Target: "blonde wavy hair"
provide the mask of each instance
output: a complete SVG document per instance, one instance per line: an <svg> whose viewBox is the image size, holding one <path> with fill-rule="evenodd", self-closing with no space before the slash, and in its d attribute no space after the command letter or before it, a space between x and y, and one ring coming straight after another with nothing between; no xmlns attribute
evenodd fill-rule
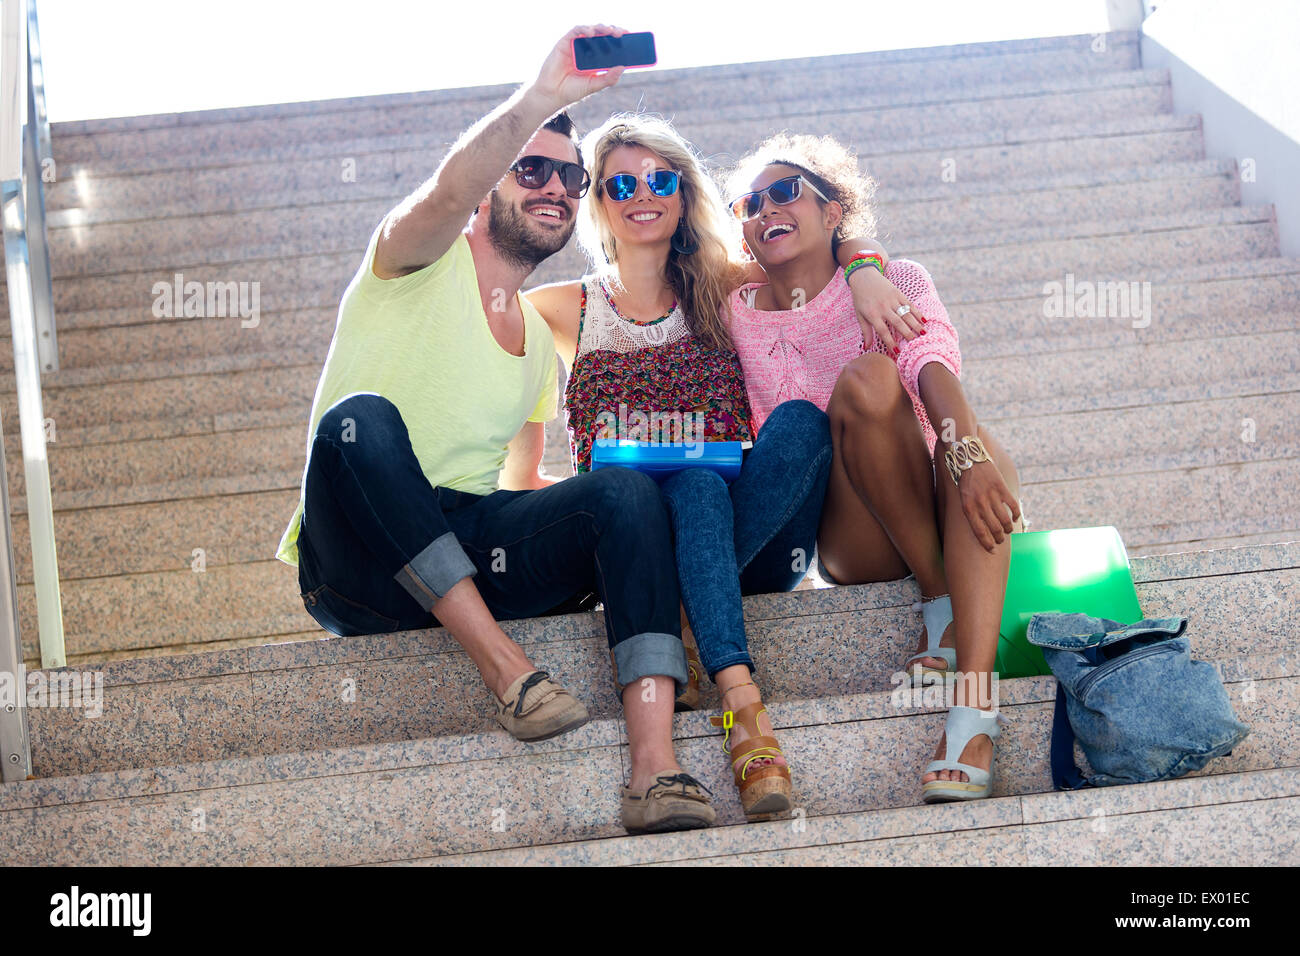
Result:
<svg viewBox="0 0 1300 956"><path fill-rule="evenodd" d="M727 177L728 196L735 197L750 191L752 182L766 167L778 164L793 167L805 175L831 200L839 203L844 213L833 235L833 248L846 239L857 236L875 236L876 220L873 203L876 186L874 179L860 171L857 155L831 136L815 136L780 132L768 138L743 157Z"/></svg>
<svg viewBox="0 0 1300 956"><path fill-rule="evenodd" d="M577 230L579 243L596 273L618 289L618 247L605 213L599 183L604 177L604 165L611 152L620 146L638 146L652 151L680 174L679 189L683 204L684 238L699 247L688 255L670 249L664 276L681 304L691 333L713 348L733 348L728 330L730 318L729 301L731 293L743 283L747 269L738 254L740 236L738 226L728 214L716 184L696 151L664 118L642 113L617 113L583 139L582 157L592 179L594 196L583 203Z"/></svg>

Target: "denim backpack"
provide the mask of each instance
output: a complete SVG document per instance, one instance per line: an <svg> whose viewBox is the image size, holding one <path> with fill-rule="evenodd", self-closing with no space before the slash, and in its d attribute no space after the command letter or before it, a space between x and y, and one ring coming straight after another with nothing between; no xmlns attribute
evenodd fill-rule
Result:
<svg viewBox="0 0 1300 956"><path fill-rule="evenodd" d="M1236 718L1217 670L1211 663L1191 660L1186 618L1147 619L1128 625L1083 614L1039 613L1028 624L1027 641L1041 648L1058 684L1051 750L1053 780L1057 790L1147 782L1173 778L1204 767L1211 759L1228 753L1246 737L1250 729ZM1073 744L1076 736L1094 773L1085 778L1075 765Z"/></svg>

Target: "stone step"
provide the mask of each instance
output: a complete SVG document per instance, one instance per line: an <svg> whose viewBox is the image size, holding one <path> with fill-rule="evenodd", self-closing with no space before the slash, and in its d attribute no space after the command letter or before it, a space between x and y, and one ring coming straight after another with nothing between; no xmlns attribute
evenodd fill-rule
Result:
<svg viewBox="0 0 1300 956"><path fill-rule="evenodd" d="M1257 381L1294 372L1294 357L1300 347L1300 330L1117 346L1100 352L1087 350L967 360L963 366L963 387L973 406L985 414L1006 418L1006 396L1013 395L1017 406L1039 412L1081 411L1109 391L1112 405L1120 394L1135 392L1132 370L1158 359L1165 372L1160 386L1203 391L1207 383ZM305 459L306 427L301 423L97 444L49 445L50 472L57 508L100 506L140 500L143 491L170 483L240 480L240 487L224 486L226 494L281 486L272 484L247 484L243 479L300 472ZM10 496L16 499L24 495L25 481L18 455L9 460ZM1236 353L1236 362L1226 366L1219 359L1228 349Z"/></svg>
<svg viewBox="0 0 1300 956"><path fill-rule="evenodd" d="M263 642L277 639L266 620L277 606L307 624L278 633L283 643L147 658L73 662L69 667L103 672L104 715L89 720L70 708L29 710L38 777L267 753L324 749L493 729L489 698L468 658L442 628L343 639L320 631L286 587L284 601L261 600ZM920 617L910 607L920 594L913 580L745 597L746 630L768 701L823 698L894 688L892 677L915 646ZM1300 575L1300 543L1134 558L1131 567L1144 615L1190 617L1196 655L1215 660L1290 652L1293 610L1288 598ZM598 717L618 716L601 613L592 612L502 623L536 665L555 673ZM213 619L237 568L204 574L189 616L207 618L196 637L216 639L233 631ZM266 566L291 587L295 572L278 562ZM716 694L706 680L704 707L716 705ZM165 605L141 588L138 593L149 604ZM257 601L241 595L238 606L257 607ZM263 583L263 595L277 594L268 577ZM123 650L131 634L108 650ZM353 701L342 700L348 686L355 692Z"/></svg>
<svg viewBox="0 0 1300 956"><path fill-rule="evenodd" d="M1284 328L1293 321L1297 275L1292 274L1217 281L1145 280L1147 287L1124 280L1123 297L1115 299L1114 315L1060 316L1061 305L1051 311L1045 281L1020 298L974 303L962 302L962 287L941 286L941 294L960 335L964 354L989 346L997 354L1158 341L1188 336ZM71 428L84 427L79 422L102 422L112 414L124 427L142 416L120 412L108 393L85 388L108 381L112 399L124 398L122 381L144 377L130 367L146 354L157 378L170 375L169 359L189 378L195 373L180 363L206 357L222 359L221 372L230 372L229 359L269 357L275 365L315 366L308 377L316 377L333 333L336 311L323 308L261 314L255 327L236 317L159 319L130 310L69 314L70 328L60 328L61 371L44 377L43 388L58 406L57 393L66 385L84 395L74 415L48 413ZM156 396L148 393L141 397L153 409L166 393L179 412L194 404L171 389ZM1149 297L1151 325L1135 330L1133 316L1143 304L1143 292ZM291 380L277 384L275 375L267 373L272 388L285 388L296 397L302 384ZM224 377L208 375L195 389L208 396ZM1101 287L1096 312L1112 311L1106 285ZM1079 276L1071 288L1080 290L1097 280ZM244 411L254 412L252 400L239 404ZM205 396L201 409L214 409ZM1052 279L1064 293L1062 278ZM286 370L284 376L303 374Z"/></svg>
<svg viewBox="0 0 1300 956"><path fill-rule="evenodd" d="M900 188L883 186L874 197L885 229L920 221L940 223L952 228L962 221L987 228L992 223L1026 224L1042 222L1045 210L1057 215L1060 202L1079 204L1078 219L1095 218L1099 208L1114 204L1131 215L1150 215L1174 209L1211 207L1239 203L1235 161L1202 160L1139 166L1066 171L1017 181L965 179ZM164 223L182 237L184 224L261 209L306 213L380 201L395 205L424 179L428 172L413 167L404 181L367 169L367 177L332 188L318 168L323 161L304 161L313 169L296 174L293 182L307 182L294 191L252 178L255 171L284 178L281 165L224 168L205 173L220 204L208 209L194 204L196 174L189 171L122 178L140 194L133 205L105 190L115 179L97 181L93 198L68 210L51 210L48 221L56 259L62 263L70 255L88 255L87 242L100 239L101 231L86 226L136 223L136 230L123 233L133 243L159 238L146 230ZM998 200L1011 194L1017 198L1015 203Z"/></svg>
<svg viewBox="0 0 1300 956"><path fill-rule="evenodd" d="M1151 218L1187 210L1239 205L1240 189L1235 162L1204 160L1141 167L1059 173L1023 181L1013 179L932 184L904 190L881 189L877 195L878 235L886 245L912 243L917 237L961 229L982 232L996 228L1011 228L1038 225L1055 217L1078 221L1102 220L1110 210L1120 218Z"/></svg>
<svg viewBox="0 0 1300 956"><path fill-rule="evenodd" d="M332 310L322 308L259 316L255 325L236 316L200 318L152 318L146 323L59 330L61 372L45 375L44 389L56 390L65 382L83 384L65 375L67 371L127 366L145 359L156 367L170 360L177 363L212 356L235 358L244 356L281 355L280 365L315 365L312 385L319 374L337 321L337 302ZM0 363L6 373L12 370L12 353Z"/></svg>
<svg viewBox="0 0 1300 956"><path fill-rule="evenodd" d="M993 284L1004 284L1013 276L1048 276L1063 283L1067 274L1093 280L1101 274L1126 270L1130 282L1144 282L1146 270L1182 265L1198 248L1222 246L1226 255L1249 259L1278 256L1277 224L1272 207L1224 207L1195 213L1188 212L1165 218L1075 224L1067 236L1061 236L1058 225L1001 231L994 238L972 233L918 239L890 250L893 258L915 258L928 268L939 290L950 284L983 281Z"/></svg>
<svg viewBox="0 0 1300 956"><path fill-rule="evenodd" d="M92 229L79 226L50 229L51 254L57 278L167 267L173 262L189 260L211 265L221 262L255 260L279 254L304 255L362 249L375 225L418 181L379 197L256 209L247 211L99 223ZM892 203L885 195L880 202L882 221L879 235L889 243L910 243L925 235L944 235L963 230L986 232L994 227L1037 226L1055 216L1062 222L1161 216L1237 204L1240 194L1231 163L1206 161L1148 168L1144 179L1110 170L1088 176L1065 174L1016 185L1014 203L1007 201L1012 190L1004 186L995 192L989 183L951 184L946 192L932 188L908 190L919 198Z"/></svg>
<svg viewBox="0 0 1300 956"><path fill-rule="evenodd" d="M1159 551L1180 550L1190 541L1197 547L1211 547L1205 541L1283 531L1288 541L1300 536L1300 463L1293 459L1166 470L1102 478L1076 478L1025 485L1024 504L1035 530L1114 523L1135 548L1159 545Z"/></svg>
<svg viewBox="0 0 1300 956"><path fill-rule="evenodd" d="M59 317L62 371L43 377L47 415L58 423L58 441L108 441L115 432L94 428L112 424L125 437L157 434L151 425L173 408L188 420L211 414L243 413L245 418L309 400L332 334L336 307L264 313L255 328L245 328L239 319L155 319L148 310L112 309L64 314ZM963 284L942 287L941 294L959 331L963 353L969 358L1145 342L1284 329L1295 323L1293 303L1300 292L1300 260L1258 259L1150 272L1152 325L1136 330L1129 318L1048 317L1043 282L1002 288ZM8 434L17 434L11 377L0 394L0 407ZM216 364L206 371L195 362L196 354ZM143 354L151 360L131 363ZM201 398L191 402L191 389Z"/></svg>
<svg viewBox="0 0 1300 956"><path fill-rule="evenodd" d="M117 489L114 497L142 502L134 506L59 511L58 535L70 653L76 655L153 651L177 644L241 641L314 628L298 606L293 572L269 559L296 497L301 465L270 476L255 473ZM1288 539L1300 532L1300 477L1293 447L1285 442L1285 415L1295 399L1292 393L1279 409L1258 397L1180 407L1172 433L1166 410L1158 406L1061 420L1000 421L996 414L984 418L1018 459L1026 514L1037 529L1115 522L1133 549L1174 550L1181 544L1282 533ZM1061 446L1058 435L1094 434L1087 424L1110 417L1112 429L1095 434L1127 434L1146 448L1117 450L1100 441L1062 460L1050 457ZM15 515L15 539L20 581L30 580L25 518ZM26 582L19 590L24 632L35 634L34 595ZM257 444L238 432L225 435L234 449ZM1175 434L1192 445L1160 447L1164 434ZM1256 428L1255 442L1245 441L1240 430L1249 418ZM288 446L305 440L297 426L283 435ZM103 607L131 608L104 622ZM201 575L192 572L198 552L209 569ZM217 632L206 634L203 627L215 613ZM258 494L235 494L263 489L278 482L281 489ZM125 578L100 577L120 571L138 572ZM263 606L271 593L278 596L269 609ZM68 495L57 492L60 508Z"/></svg>
<svg viewBox="0 0 1300 956"><path fill-rule="evenodd" d="M187 499L298 488L305 459L305 433L298 425L105 445L76 446L61 450L54 504L56 512L153 502L175 502ZM1078 462L1040 459L1021 472L1023 488L1062 481L1083 480L1112 487L1113 482L1167 469L1213 468L1196 478L1211 481L1244 465L1267 464L1290 474L1295 444L1278 444L1277 430L1267 409L1268 382L1250 390L1257 398L1223 408L1244 410L1255 414L1214 423L1188 418L1195 433L1219 435L1227 444L1214 448L1192 447L1128 455L1111 447L1118 434L1096 440L1099 451ZM554 428L546 471L556 477L566 477L564 440ZM991 412L983 420L1000 423L994 434L1004 437L1020 426L1002 421L1012 416L1005 407L988 406ZM1020 408L1019 415L1057 414L1061 402L1040 403L1036 412ZM15 455L9 467L11 485L21 486L21 460ZM247 445L266 442L258 448L281 467L268 468ZM1107 501L1106 507L1119 508L1123 515L1111 514L1113 520L1138 520L1117 502ZM1194 494L1195 507L1213 506L1213 494ZM16 494L11 500L15 515L25 513L25 498ZM1300 378L1293 376L1277 388L1300 389ZM217 463L209 465L195 456L216 455Z"/></svg>
<svg viewBox="0 0 1300 956"><path fill-rule="evenodd" d="M1300 774L1294 766L1276 770L1216 774L1146 784L996 798L979 801L830 815L669 834L580 841L401 861L408 865L482 866L783 865L917 866L955 857L971 865L1036 866L1100 865L1183 867L1192 859L1200 865L1292 866L1300 853L1294 834L1300 825Z"/></svg>
<svg viewBox="0 0 1300 956"><path fill-rule="evenodd" d="M1198 118L1164 116L1108 121L1104 124L965 134L970 145L895 141L891 151L867 158L868 169L886 184L901 178L914 185L935 184L943 161L953 159L961 182L1009 178L1016 180L1035 178L1062 172L1200 160L1204 157ZM262 287L261 305L264 311L302 308L314 305L333 307L356 267L357 249L344 256L307 257L286 262L270 261L245 268L257 271ZM55 282L55 313L84 312L130 306L147 313L153 303L152 285L161 278L153 271L123 275L86 277ZM579 274L585 269L580 255L572 248L545 264L534 279L540 283ZM417 162L421 177L434 167L425 154ZM6 291L0 288L0 312L7 314ZM186 265L178 259L173 268Z"/></svg>
<svg viewBox="0 0 1300 956"><path fill-rule="evenodd" d="M883 185L903 187L940 183L945 172L967 182L1030 178L1056 173L1103 168L1141 166L1205 158L1200 116L1122 115L1109 118L1002 129L978 125L960 134L904 136L888 141L854 133L845 134L842 141L856 151L864 169Z"/></svg>
<svg viewBox="0 0 1300 956"><path fill-rule="evenodd" d="M1112 70L1130 70L1139 68L1136 31L1121 31L1104 34L1025 39L732 64L630 73L619 82L622 89L641 88L698 93L698 87L708 81L723 93L735 84L748 96L755 79L787 79L794 73L807 78L818 88L847 73L856 80L869 76L875 89L914 87L921 77L933 85L969 85L974 78L1004 82ZM190 127L261 119L372 111L375 107L402 103L438 105L458 101L476 101L491 106L512 93L514 86L504 84L439 90L76 121L55 124L54 129L71 137L162 127Z"/></svg>
<svg viewBox="0 0 1300 956"><path fill-rule="evenodd" d="M974 82L944 87L926 83L883 90L854 83L850 74L832 84L852 94L813 101L804 89L788 82L767 83L762 103L755 103L752 80L722 85L715 95L714 83L676 83L676 88L649 90L645 78L605 92L572 108L571 112L581 129L589 129L615 111L639 108L670 114L686 125L699 125L718 118L718 95L726 105L724 117L785 119L834 113L834 107L887 114L931 112L928 125L961 129L958 117L983 111L992 125L1003 115L1023 117L1065 116L1061 121L1075 121L1059 103L1064 97L1077 97L1083 116L1114 115L1111 110L1169 112L1168 71L1128 69L1010 79L980 77ZM274 115L228 122L143 127L78 135L57 126L52 131L55 159L75 176L84 167L99 169L106 160L113 171L186 167L188 158L281 148L303 142L336 144L364 136L397 135L419 128L440 134L448 143L513 91L499 86L486 95L446 97L443 102L412 102L386 98L368 108L321 114ZM167 167L134 159L166 153ZM767 65L766 72L780 71L779 61Z"/></svg>
<svg viewBox="0 0 1300 956"><path fill-rule="evenodd" d="M118 177L93 177L85 170L54 185L52 202L69 206L51 210L49 221L53 235L67 229L73 243L90 238L89 224L144 218L151 220L270 207L294 207L401 197L429 176L448 143L418 135L401 137L399 146L384 138L351 144L345 152L357 164L344 182L337 148L325 156L285 157L200 170L184 170ZM1009 130L978 127L972 131L891 140L858 140L853 143L867 169L883 184L881 199L888 202L893 188L904 194L943 188L950 197L981 186L998 190L1006 180L1022 183L1052 176L1100 178L1147 175L1117 164L1121 158L1141 170L1203 160L1198 117L1159 115ZM957 181L940 181L944 170Z"/></svg>
<svg viewBox="0 0 1300 956"><path fill-rule="evenodd" d="M306 415L333 330L334 314L321 309L263 316L256 328L244 328L239 319L189 319L101 328L90 327L61 332L62 371L44 377L45 415L55 423L52 440L66 445L116 441L289 422ZM1296 275L1212 283L1151 283L1149 325L1139 329L1120 307L1113 316L1048 317L1048 296L968 304L945 297L967 361L1133 346L1294 330L1299 313L1289 305L1299 283ZM0 409L6 432L16 440L18 421L14 392L0 393ZM130 359L145 353L152 358L144 369L131 366ZM201 356L219 363L209 371L194 366ZM1126 297L1135 313L1143 301L1140 292ZM1103 293L1100 312L1110 311Z"/></svg>
<svg viewBox="0 0 1300 956"><path fill-rule="evenodd" d="M1007 446L1025 487L1065 479L1300 457L1290 422L1300 411L1300 393L1289 391L1269 395L1247 394L1167 405L1132 404L1126 407L1022 416L982 415L981 420ZM56 527L61 579L69 580L113 574L187 569L194 562L193 548L202 548L206 566L256 561L268 557L264 539L280 533L296 499L296 480L286 489L226 496L185 498L164 502L57 510ZM545 469L549 475L570 475L567 440L557 419L549 430ZM14 515L15 569L19 583L31 582L26 515ZM305 445L306 406L284 411L290 440L296 427ZM261 447L246 431L235 430L236 441ZM73 447L60 444L60 455Z"/></svg>
<svg viewBox="0 0 1300 956"><path fill-rule="evenodd" d="M1300 517L1294 497L1295 453L1286 424L1298 397L1294 391L1267 400L1253 397L1008 420L983 417L1018 463L1026 513L1037 529L1084 523L1118 523L1133 549L1167 550L1251 530L1294 536ZM293 573L268 559L297 499L298 473L287 473L281 490L201 498L199 483L172 489L183 496L172 501L56 511L56 533L66 610L81 609L68 622L73 654L107 653L205 641L195 605L215 603L226 630L210 639L218 643L315 628L298 608ZM104 638L96 606L130 603L138 592L187 616L190 623L175 634L131 612L118 619L116 633ZM22 585L24 627L33 633L35 624L26 515L13 518L17 578ZM192 571L201 562L209 574L224 575L223 565L241 565L215 594ZM269 594L278 594L277 610L247 618L232 609L257 606ZM1249 418L1255 427L1255 442L1243 441L1242 424ZM548 456L548 474L565 475L569 469ZM1123 447L1093 436L1129 435ZM1233 495L1235 482L1255 490L1254 496ZM123 633L137 642L123 649L113 639ZM1152 503L1135 507L1126 497L1130 493ZM552 443L563 461L564 445ZM137 576L114 581L115 573Z"/></svg>
<svg viewBox="0 0 1300 956"><path fill-rule="evenodd" d="M57 276L94 275L176 261L178 256L204 254L211 262L260 258L270 248L297 255L362 247L373 225L423 179L423 173L403 182L357 188L334 197L316 194L258 195L258 202L247 209L166 216L166 203L155 200L155 207L121 215L111 208L96 207L51 214L50 238ZM1202 160L1140 167L1057 173L1009 183L1002 180L934 183L903 189L882 188L875 199L882 218L881 236L889 238L967 228L987 230L995 225L1038 225L1049 215L1084 221L1102 218L1108 208L1126 218L1237 204L1240 195L1232 161ZM192 190L191 174L184 174L184 187ZM244 184L232 183L230 189L242 189Z"/></svg>
<svg viewBox="0 0 1300 956"><path fill-rule="evenodd" d="M305 423L326 344L320 343L321 356L306 356L308 364L289 364L290 358L274 353L248 353L233 359L227 356L69 370L48 378L59 380L46 386L46 412L51 424L47 440L65 447ZM1068 335L1055 337L1050 328L1037 334L1027 326L1045 324L1031 313L1024 332L1017 332L1010 309L999 303L968 308L986 313L979 318L992 324L1003 316L1010 339L972 340L965 331L967 314L961 315L961 339L966 365L1000 359L1123 348L1137 349L1159 343L1260 334L1260 325L1280 333L1294 331L1294 314L1278 316L1246 306L1230 306L1217 316L1173 320L1155 311L1157 321L1144 330L1132 330L1130 319L1050 321L1073 326ZM1001 418L1083 408L1121 407L1134 401L1179 400L1256 393L1260 377L1219 381L1201 392L1184 385L1109 392L1066 403L1021 398L995 403L992 411ZM19 443L14 393L0 394L8 441ZM548 423L548 441L564 441L560 419ZM1248 303L1259 297L1249 290L1232 302ZM195 413L187 419L174 414L192 407ZM190 382L198 405L186 398ZM1272 387L1287 387L1284 374ZM1119 325L1127 328L1096 331Z"/></svg>
<svg viewBox="0 0 1300 956"><path fill-rule="evenodd" d="M192 485L191 495L225 493L286 487L300 479L306 456L306 427L300 425L205 433L167 438L62 447L49 444L51 486L55 489L56 509L97 506L152 500L154 494L165 494L168 486ZM15 454L7 459L11 498L16 499L26 494L22 459Z"/></svg>
<svg viewBox="0 0 1300 956"><path fill-rule="evenodd" d="M1021 407L1036 403L1045 410L1058 411L1129 405L1134 396L1148 397L1151 392L1162 392L1171 401L1175 389L1186 388L1189 397L1212 398L1211 388L1218 383L1241 383L1295 374L1295 350L1300 347L1300 331L1279 331L1236 336L1212 336L1147 344L1127 344L1102 351L1082 350L964 360L962 370L963 388L971 404L983 414L992 414L992 408ZM1150 383L1135 379L1135 369L1161 368L1161 374Z"/></svg>
<svg viewBox="0 0 1300 956"><path fill-rule="evenodd" d="M54 421L53 444L64 447L170 437L298 423L305 429L332 328L323 329L314 315L307 324L325 338L319 360L310 364L246 368L225 372L64 387L45 386L43 407L46 418ZM7 447L21 449L15 393L0 394L0 419L4 424ZM282 327L288 327L296 317L286 317ZM125 328L118 336L130 338Z"/></svg>
<svg viewBox="0 0 1300 956"><path fill-rule="evenodd" d="M1025 281L1025 276L1063 281L1068 272L1093 282L1118 272L1129 281L1147 281L1145 271L1182 268L1196 249L1212 244L1224 257L1269 258L1278 256L1277 228L1272 206L1259 207L1222 207L1144 219L1102 222L1066 222L983 233L968 231L943 236L919 237L891 249L891 256L916 258L929 268L939 289L967 287L980 281L997 287ZM155 284L173 287L178 273L187 281L257 283L258 315L240 319L240 331L258 331L262 312L333 306L357 267L356 254L284 255L267 259L220 263L176 263L158 271L62 279L55 289L87 284L102 288L134 278L132 306L142 318L155 312ZM530 279L530 284L573 278L586 272L577 250L571 247L544 263ZM300 300L304 274L317 276L317 292ZM240 344L256 348L257 336L247 336ZM325 278L326 263L334 269L333 278ZM297 263L306 273L288 268ZM324 297L333 292L333 304Z"/></svg>
<svg viewBox="0 0 1300 956"><path fill-rule="evenodd" d="M1251 534L1227 534L1180 541L1136 546L1128 549L1130 556L1145 556L1199 550L1220 550L1241 548L1280 543L1290 543L1300 539L1300 532L1284 531L1261 531Z"/></svg>
<svg viewBox="0 0 1300 956"><path fill-rule="evenodd" d="M1121 315L1064 317L1049 316L1048 299L1041 284L1027 296L985 302L955 301L944 295L951 319L956 325L964 358L978 359L1020 354L1107 348L1121 345L1175 341L1194 338L1246 334L1269 329L1282 331L1294 324L1283 304L1300 292L1300 274L1291 274L1193 282L1156 278L1150 281L1151 325L1135 330L1132 319Z"/></svg>
<svg viewBox="0 0 1300 956"><path fill-rule="evenodd" d="M621 836L617 795L625 777L626 749L621 721L602 718L573 733L539 745L522 745L501 732L146 768L15 783L0 792L0 815L11 835L0 861L52 865L76 858L79 863L270 863L297 865L383 862ZM919 769L930 757L944 721L942 712L897 706L886 692L773 704L769 712L793 768L796 805L805 818L917 806ZM1189 779L1291 768L1300 763L1300 749L1279 713L1294 718L1299 682L1293 664L1255 658L1250 676L1226 682L1235 711L1253 730L1239 747ZM1049 792L1048 744L1056 681L1049 677L1005 681L1000 686L1000 711L1009 719L998 740L994 797ZM743 817L720 742L703 712L674 718L676 749L681 764L714 792L720 826L740 824Z"/></svg>
<svg viewBox="0 0 1300 956"><path fill-rule="evenodd" d="M1118 472L1204 467L1209 465L1300 458L1300 434L1293 424L1300 416L1300 391L1294 391L1151 407L1143 406L1001 420L982 416L981 422L1005 445L1025 485L1097 475L1103 463Z"/></svg>
<svg viewBox="0 0 1300 956"><path fill-rule="evenodd" d="M196 565L195 549L201 549L203 564L209 567L264 561L274 549L298 499L298 487L225 496L198 497L106 507L56 511L54 518L60 577L65 583L82 579L190 569ZM16 580L28 585L32 578L27 514L12 515Z"/></svg>
<svg viewBox="0 0 1300 956"><path fill-rule="evenodd" d="M69 656L90 659L117 653L158 654L170 646L226 643L308 632L315 626L302 608L294 569L270 559L283 528L277 521L260 532L267 561L192 569L194 551L210 538L220 541L221 532L174 544L178 570L62 581L62 604ZM1087 476L1022 484L1021 501L1034 530L1114 524L1135 548L1163 544L1159 551L1178 550L1180 543L1280 532L1289 540L1300 537L1300 459L1289 459ZM36 659L35 596L31 585L18 588L19 611L26 658ZM298 473L282 479L296 488ZM103 608L116 609L106 617Z"/></svg>
<svg viewBox="0 0 1300 956"><path fill-rule="evenodd" d="M1196 250L1210 245L1226 257L1269 258L1278 256L1277 224L1272 206L1254 207L1221 207L1143 219L1057 223L1041 226L994 230L986 233L968 230L955 234L921 236L895 245L890 254L897 258L912 257L926 265L940 289L984 283L997 287L1031 277L1063 281L1067 273L1094 280L1117 274L1131 281L1145 280L1145 272L1183 267ZM571 279L584 271L579 263L564 267L559 254L543 264L531 279L536 282Z"/></svg>

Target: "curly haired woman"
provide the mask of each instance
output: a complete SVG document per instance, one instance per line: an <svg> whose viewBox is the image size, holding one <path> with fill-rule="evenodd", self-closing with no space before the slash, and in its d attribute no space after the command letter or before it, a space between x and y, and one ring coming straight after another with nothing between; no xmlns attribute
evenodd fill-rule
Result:
<svg viewBox="0 0 1300 956"><path fill-rule="evenodd" d="M954 700L937 753L921 779L926 803L987 797L992 785L993 742L998 733L991 686L1013 531L1022 530L1017 473L1007 453L979 423L961 388L958 339L927 271L918 262L897 259L878 268L909 300L897 309L918 334L900 341L890 332L864 326L853 313L844 272L875 271L869 256L860 256L844 271L833 252L842 235L872 233L871 180L859 173L856 158L832 138L780 134L767 140L741 162L730 179L733 214L742 221L746 245L766 273L766 284L745 286L732 297L732 332L758 424L778 403L802 397L828 412L834 453L817 545L823 577L845 584L895 580L913 573L921 589L923 621L916 654L905 663L914 677L957 675Z"/></svg>

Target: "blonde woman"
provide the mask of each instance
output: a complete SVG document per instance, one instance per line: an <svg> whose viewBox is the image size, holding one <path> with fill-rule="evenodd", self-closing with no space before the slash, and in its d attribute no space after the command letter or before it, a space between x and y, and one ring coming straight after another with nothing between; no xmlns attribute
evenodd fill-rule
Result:
<svg viewBox="0 0 1300 956"><path fill-rule="evenodd" d="M825 413L808 401L791 401L774 408L760 429L755 426L738 359L730 340L728 299L755 272L738 257L739 235L698 155L666 121L645 115L616 115L584 140L583 157L593 184L579 222L579 238L596 270L580 280L540 287L527 295L550 326L570 376L565 394L575 471L589 471L593 440L602 437L646 437L652 440L752 441L738 478L729 486L711 470L695 468L679 472L661 484L673 526L685 618L694 634L702 666L721 691L724 716L713 721L726 729L725 743L744 810L750 817L782 812L791 808L790 772L763 705L745 635L740 595L792 589L801 581L813 551L831 460L830 427ZM854 287L859 309L874 322L886 322L902 298L886 280L864 276ZM690 423L690 435L620 435L610 422L645 421L666 413Z"/></svg>

